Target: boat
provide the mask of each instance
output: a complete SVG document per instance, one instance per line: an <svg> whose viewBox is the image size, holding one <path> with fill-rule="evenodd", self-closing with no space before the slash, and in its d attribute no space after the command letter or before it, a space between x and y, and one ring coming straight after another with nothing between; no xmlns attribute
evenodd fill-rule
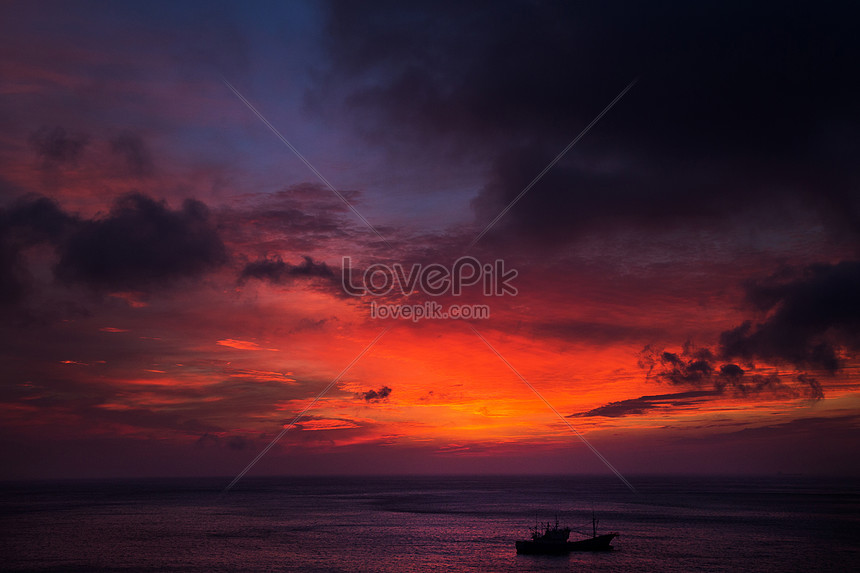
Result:
<svg viewBox="0 0 860 573"><path fill-rule="evenodd" d="M543 530L537 525L531 529L532 540L516 541L516 549L518 554L563 554L575 551L612 551L611 541L620 534L614 532L601 535L597 535L597 521L593 514L592 519L592 536L576 541L570 541L569 536L571 531L569 527L560 527L557 517L553 527L549 522L544 525Z"/></svg>

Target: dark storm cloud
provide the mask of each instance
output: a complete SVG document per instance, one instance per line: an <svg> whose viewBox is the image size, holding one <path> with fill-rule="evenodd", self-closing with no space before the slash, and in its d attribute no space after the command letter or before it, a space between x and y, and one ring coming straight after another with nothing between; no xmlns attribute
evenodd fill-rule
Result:
<svg viewBox="0 0 860 573"><path fill-rule="evenodd" d="M711 390L700 390L649 396L642 396L638 398L612 402L589 411L572 415L568 417L620 417L632 415L640 415L652 410L660 408L671 408L676 409L693 407L713 397L721 395L721 391Z"/></svg>
<svg viewBox="0 0 860 573"><path fill-rule="evenodd" d="M29 278L23 251L28 248L41 243L57 243L67 235L76 222L74 218L66 214L52 200L42 197L25 197L0 210L0 305L16 303L26 295L29 289Z"/></svg>
<svg viewBox="0 0 860 573"><path fill-rule="evenodd" d="M57 204L49 198L34 196L28 196L14 202L6 209L0 210L0 224L3 231L14 235L21 246L28 246L45 241L56 242L67 233L75 221L73 217L63 212Z"/></svg>
<svg viewBox="0 0 860 573"><path fill-rule="evenodd" d="M364 135L387 146L445 147L486 162L490 176L473 204L479 223L493 218L635 76L642 80L498 225L545 244L578 238L583 232L639 225L656 228L730 224L738 214L765 210L769 225L789 225L791 218L815 217L856 238L860 227L860 199L854 191L860 174L849 150L857 148L860 92L847 73L860 53L860 41L852 29L860 10L856 5L761 3L663 3L609 2L600 4L503 2L485 6L444 2L351 4L334 1L328 11L328 50L334 64L313 95L339 93L343 105Z"/></svg>
<svg viewBox="0 0 860 573"><path fill-rule="evenodd" d="M28 270L27 249L40 244L52 245L60 258L54 270L57 277L67 283L82 283L97 289L128 288L142 290L177 279L196 277L225 263L227 259L226 249L204 203L188 199L179 210L172 210L166 205L138 192L121 197L106 216L85 220L65 212L52 200L44 197L26 196L0 210L0 305L19 303L33 288Z"/></svg>
<svg viewBox="0 0 860 573"><path fill-rule="evenodd" d="M66 282L81 282L98 289L138 289L179 279L196 277L225 263L227 259L226 250L212 221L207 206L196 200L186 200L181 209L171 210L167 204L138 193L131 193L117 200L107 216L81 222L75 231L60 248L60 259L56 269L57 276Z"/></svg>
<svg viewBox="0 0 860 573"><path fill-rule="evenodd" d="M824 396L823 388L816 379L806 374L799 375L792 382L776 374L768 374L750 373L737 364L727 363L718 366L716 356L709 348L697 348L688 342L681 352L658 351L649 346L645 347L640 355L640 367L648 368L648 376L671 385L710 389L716 395L727 393L740 398L766 395L793 398L805 397L814 400L821 400Z"/></svg>
<svg viewBox="0 0 860 573"><path fill-rule="evenodd" d="M796 380L802 385L808 386L807 393L811 399L816 400L824 399L824 392L820 382L816 379L806 374L799 374Z"/></svg>
<svg viewBox="0 0 860 573"><path fill-rule="evenodd" d="M711 364L712 357L708 349L702 349L696 352L694 356L685 358L674 353L664 351L660 355L659 360L663 368L656 376L674 385L689 385L700 386L710 381L714 372L714 368Z"/></svg>
<svg viewBox="0 0 860 573"><path fill-rule="evenodd" d="M300 277L320 277L330 279L334 279L334 273L325 262L314 262L310 256L303 256L304 261L296 265L282 261L280 257L257 260L246 264L240 275L240 283L250 279L267 280L274 283L284 283Z"/></svg>
<svg viewBox="0 0 860 573"><path fill-rule="evenodd" d="M26 291L26 279L17 253L7 248L3 243L5 238L0 234L0 306L6 305L18 302L24 295Z"/></svg>
<svg viewBox="0 0 860 573"><path fill-rule="evenodd" d="M374 390L372 389L365 392L359 393L357 396L367 402L376 402L385 401L391 393L392 389L386 386L382 386L379 390Z"/></svg>
<svg viewBox="0 0 860 573"><path fill-rule="evenodd" d="M785 272L773 276L764 281L754 282L747 286L747 300L766 318L758 323L747 321L733 329L722 333L720 340L721 353L728 359L737 358L748 361L760 360L790 363L802 368L818 368L833 372L840 368L839 353L843 348L855 353L860 347L860 261L847 261L832 265L812 265L793 275Z"/></svg>
<svg viewBox="0 0 860 573"><path fill-rule="evenodd" d="M75 163L82 154L89 141L89 137L83 133L70 132L60 126L52 127L44 126L30 135L30 143L38 156L46 166L53 164Z"/></svg>
<svg viewBox="0 0 860 573"><path fill-rule="evenodd" d="M122 159L126 169L131 177L141 178L151 176L154 171L154 164L148 147L142 138L138 135L131 132L124 132L113 138L110 142L111 151Z"/></svg>

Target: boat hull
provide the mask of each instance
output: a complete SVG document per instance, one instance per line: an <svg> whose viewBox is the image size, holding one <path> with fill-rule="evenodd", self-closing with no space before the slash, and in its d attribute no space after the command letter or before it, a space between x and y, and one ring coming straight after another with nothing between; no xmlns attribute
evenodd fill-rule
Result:
<svg viewBox="0 0 860 573"><path fill-rule="evenodd" d="M619 534L615 533L611 533L577 541L566 541L562 542L554 541L516 541L516 549L518 554L565 554L574 551L608 551L612 550L611 542Z"/></svg>

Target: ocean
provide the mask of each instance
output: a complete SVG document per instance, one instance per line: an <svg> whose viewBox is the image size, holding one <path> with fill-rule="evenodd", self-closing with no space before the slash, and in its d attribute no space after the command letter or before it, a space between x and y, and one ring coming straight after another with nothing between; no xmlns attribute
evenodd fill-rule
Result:
<svg viewBox="0 0 860 573"><path fill-rule="evenodd" d="M0 487L0 567L6 571L222 571L383 572L464 571L487 572L598 571L860 571L860 485L856 480L825 480L791 476L767 478L633 478L636 494L611 477L433 477L248 477L223 496L221 492L230 478L3 483ZM526 538L534 522L558 521L573 528L572 541L591 531L592 510L599 520L598 532L619 532L612 552L543 556L516 555L514 541Z"/></svg>

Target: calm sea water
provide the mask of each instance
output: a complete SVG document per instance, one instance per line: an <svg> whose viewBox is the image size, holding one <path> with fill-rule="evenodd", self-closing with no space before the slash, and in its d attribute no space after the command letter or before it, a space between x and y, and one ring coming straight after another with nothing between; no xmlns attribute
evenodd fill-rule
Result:
<svg viewBox="0 0 860 573"><path fill-rule="evenodd" d="M0 569L30 571L367 571L390 572L441 571L521 572L540 571L859 571L860 562L860 484L853 481L827 481L796 478L750 479L636 478L637 495L611 479L574 477L390 477L386 478L247 478L225 496L218 496L228 479L153 480L11 484L0 485ZM559 520L577 530L590 531L592 506L600 519L599 532L619 531L612 553L575 553L561 557L517 556L513 541L526 537L535 520Z"/></svg>

